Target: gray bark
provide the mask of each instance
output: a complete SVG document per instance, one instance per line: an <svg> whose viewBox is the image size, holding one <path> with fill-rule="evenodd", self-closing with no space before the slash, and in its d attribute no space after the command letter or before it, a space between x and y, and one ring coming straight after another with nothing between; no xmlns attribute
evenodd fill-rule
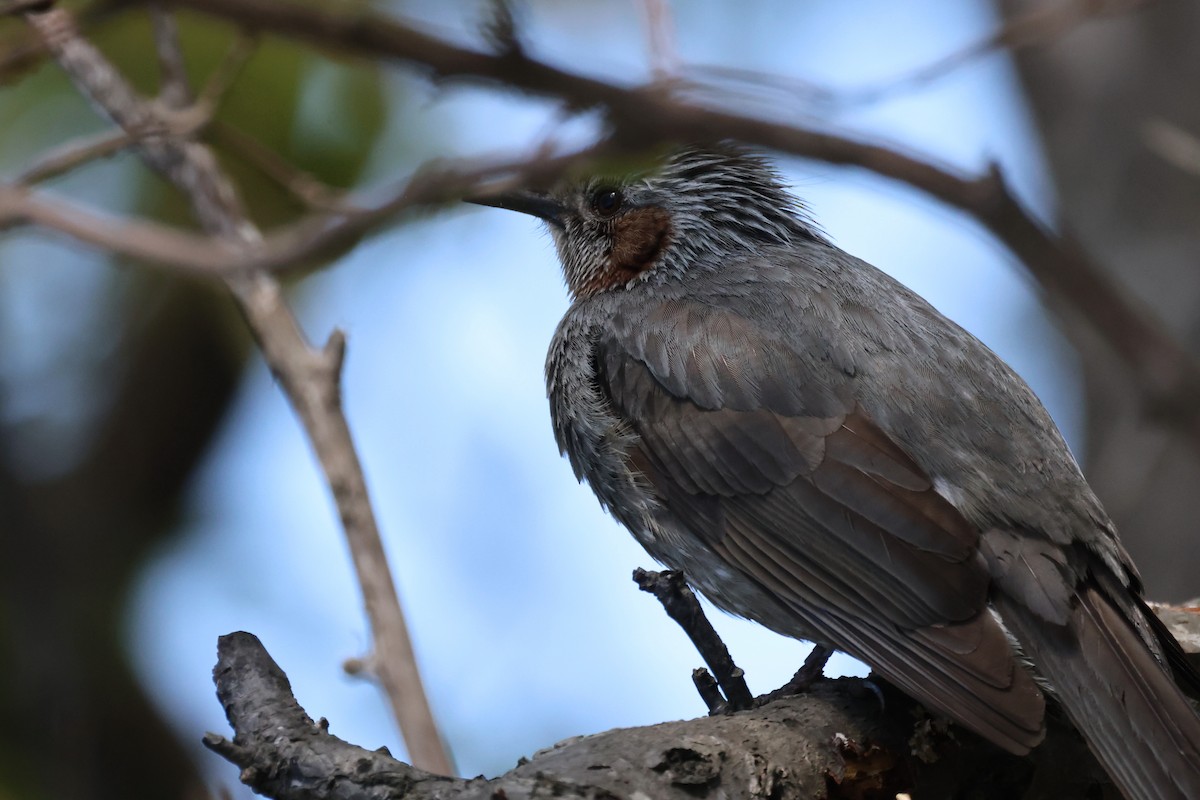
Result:
<svg viewBox="0 0 1200 800"><path fill-rule="evenodd" d="M583 736L558 743L496 778L460 779L431 775L394 759L384 750L368 751L330 735L326 721L314 722L296 702L286 676L253 635L237 632L220 638L214 676L220 701L237 736L231 741L213 733L205 737L205 744L241 768L241 780L260 794L282 800L324 798L367 800L517 800L537 797L690 800L697 798L891 798L904 791L919 797L964 796L1059 799L1117 795L1077 734L1052 712L1047 740L1027 758L1013 757L968 732L933 717L886 684L851 678L819 681L810 691L748 711ZM1159 611L1193 653L1200 642L1200 613L1168 607Z"/></svg>

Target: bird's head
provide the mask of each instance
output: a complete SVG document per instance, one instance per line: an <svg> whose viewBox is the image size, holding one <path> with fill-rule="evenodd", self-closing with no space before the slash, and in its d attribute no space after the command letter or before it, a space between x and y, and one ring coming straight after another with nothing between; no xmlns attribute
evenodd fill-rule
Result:
<svg viewBox="0 0 1200 800"><path fill-rule="evenodd" d="M651 273L680 272L699 263L711 265L729 256L804 239L821 239L797 200L788 193L777 172L765 158L736 145L726 143L702 147L691 146L677 150L651 169L621 176L597 175L571 180L547 191L523 190L471 199L475 202L531 214L544 220L553 236L569 290L578 299L625 287Z"/></svg>

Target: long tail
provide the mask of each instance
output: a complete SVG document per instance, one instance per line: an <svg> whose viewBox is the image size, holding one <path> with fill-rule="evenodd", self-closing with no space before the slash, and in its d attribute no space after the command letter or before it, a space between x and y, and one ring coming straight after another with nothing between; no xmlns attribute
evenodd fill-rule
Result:
<svg viewBox="0 0 1200 800"><path fill-rule="evenodd" d="M1086 585L1079 589L1079 602L1067 627L1049 626L1017 602L997 598L1001 614L1034 661L1040 673L1051 683L1060 702L1112 779L1130 800L1200 800L1200 718L1176 683L1155 658L1129 619L1096 586Z"/></svg>

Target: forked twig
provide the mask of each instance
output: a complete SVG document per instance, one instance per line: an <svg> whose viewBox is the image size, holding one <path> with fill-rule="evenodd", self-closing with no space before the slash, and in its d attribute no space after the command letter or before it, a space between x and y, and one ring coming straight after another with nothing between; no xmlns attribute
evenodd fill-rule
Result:
<svg viewBox="0 0 1200 800"><path fill-rule="evenodd" d="M692 674L698 690L713 714L727 710L743 710L752 706L754 698L746 683L743 671L734 663L727 648L705 615L695 595L687 585L683 573L676 571L655 572L639 569L634 570L633 578L641 590L653 594L662 604L670 617L680 625L693 643L708 666L725 696L725 705L718 704L719 696L714 694L708 681L702 675Z"/></svg>

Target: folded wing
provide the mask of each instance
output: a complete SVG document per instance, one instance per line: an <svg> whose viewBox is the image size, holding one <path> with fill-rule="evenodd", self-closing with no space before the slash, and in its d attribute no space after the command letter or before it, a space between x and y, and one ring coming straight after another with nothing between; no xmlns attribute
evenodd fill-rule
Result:
<svg viewBox="0 0 1200 800"><path fill-rule="evenodd" d="M753 330L734 330L738 352L687 347L688 339L672 338L673 350L651 335L598 341L595 355L602 386L618 414L639 435L630 458L673 518L744 579L753 581L796 615L805 628L863 661L914 697L1016 753L1025 753L1042 739L1044 700L1026 669L1017 664L1005 633L988 610L989 574L979 551L979 533L934 490L929 477L835 384L814 387L812 404L793 386L777 386L775 366L763 360L787 358L772 347L755 347ZM738 613L755 619L754 609L732 608Z"/></svg>

